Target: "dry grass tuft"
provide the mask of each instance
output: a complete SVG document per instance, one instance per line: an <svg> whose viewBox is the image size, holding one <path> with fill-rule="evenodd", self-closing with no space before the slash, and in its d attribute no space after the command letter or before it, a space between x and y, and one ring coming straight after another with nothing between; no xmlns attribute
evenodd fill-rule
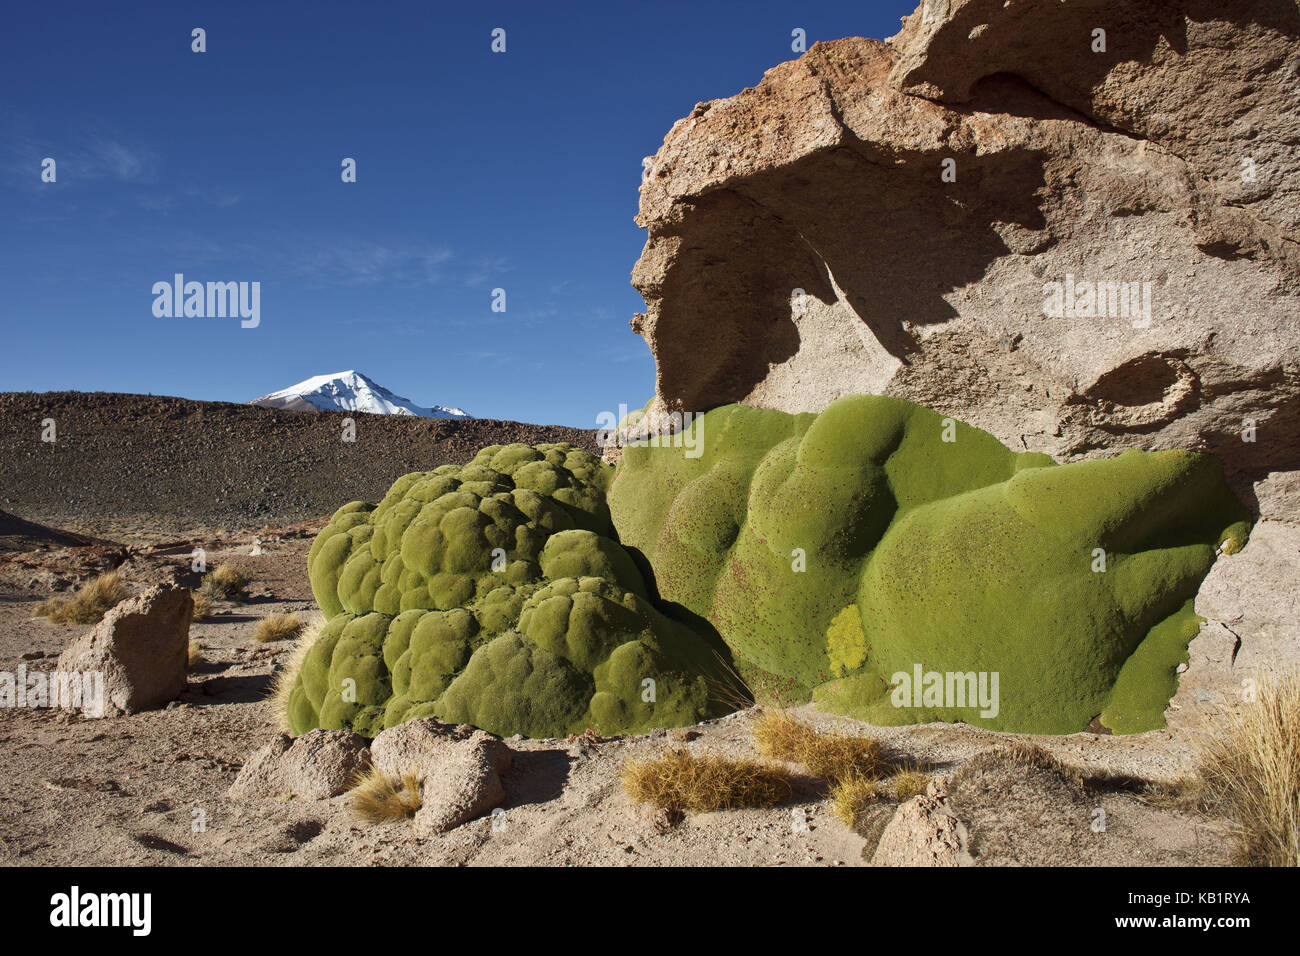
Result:
<svg viewBox="0 0 1300 956"><path fill-rule="evenodd" d="M889 781L893 788L895 799L901 802L925 793L929 783L929 775L915 765L906 765L890 776Z"/></svg>
<svg viewBox="0 0 1300 956"><path fill-rule="evenodd" d="M200 642L195 639L190 639L188 646L187 668L191 671L194 670L205 662L205 660Z"/></svg>
<svg viewBox="0 0 1300 956"><path fill-rule="evenodd" d="M99 622L107 611L130 595L117 571L111 571L101 575L84 585L70 598L52 598L38 605L34 614L46 617L52 622L62 624L94 624Z"/></svg>
<svg viewBox="0 0 1300 956"><path fill-rule="evenodd" d="M1085 786L1085 774L1080 768L1064 763L1036 744L1022 740L1010 740L978 753L954 774L954 781L970 776L1008 762L1036 768L1055 773L1075 787Z"/></svg>
<svg viewBox="0 0 1300 956"><path fill-rule="evenodd" d="M668 748L657 758L627 762L622 769L622 782L627 795L636 802L648 802L670 813L700 812L751 807L772 807L789 798L793 792L790 774L783 769L752 760L736 760L713 756L695 756L684 750Z"/></svg>
<svg viewBox="0 0 1300 956"><path fill-rule="evenodd" d="M413 770L409 770L396 778L371 765L359 774L350 793L350 807L353 814L363 822L373 825L389 823L412 818L422 805L422 786L419 774Z"/></svg>
<svg viewBox="0 0 1300 956"><path fill-rule="evenodd" d="M301 630L288 658L283 666L275 671L269 689L268 698L271 702L279 731L286 733L291 733L288 718L288 709L289 697L304 659L315 641L324 622L319 619Z"/></svg>
<svg viewBox="0 0 1300 956"><path fill-rule="evenodd" d="M875 780L887 766L879 742L873 738L832 733L822 734L785 710L763 710L752 733L760 751L766 756L803 765L811 775L824 779L833 785L859 780Z"/></svg>
<svg viewBox="0 0 1300 956"><path fill-rule="evenodd" d="M193 603L193 621L202 621L211 617L213 612L213 604L210 598L204 594L198 591L192 591L191 595Z"/></svg>
<svg viewBox="0 0 1300 956"><path fill-rule="evenodd" d="M1239 863L1256 866L1300 866L1300 671L1292 670L1284 675L1261 681L1257 699L1229 717L1223 735L1208 736L1201 744L1198 772L1202 785L1205 805L1228 816L1233 821Z"/></svg>
<svg viewBox="0 0 1300 956"><path fill-rule="evenodd" d="M726 657L715 650L713 654L716 664L716 676L706 677L706 684L710 699L733 712L745 709L753 705L755 696L740 674Z"/></svg>
<svg viewBox="0 0 1300 956"><path fill-rule="evenodd" d="M1166 781L1158 780L1150 781L1134 795L1142 802L1159 809L1204 812L1207 808L1204 782L1200 778L1190 775L1181 775L1175 779Z"/></svg>
<svg viewBox="0 0 1300 956"><path fill-rule="evenodd" d="M877 781L863 776L855 776L838 782L831 788L831 796L836 816L848 827L853 828L859 814L879 796Z"/></svg>
<svg viewBox="0 0 1300 956"><path fill-rule="evenodd" d="M303 622L297 614L293 613L269 615L261 619L256 626L254 633L254 640L259 643L265 643L296 638L301 632L304 626Z"/></svg>
<svg viewBox="0 0 1300 956"><path fill-rule="evenodd" d="M249 573L237 565L223 565L213 569L205 578L200 592L211 599L242 601L246 596L246 587L250 579Z"/></svg>
<svg viewBox="0 0 1300 956"><path fill-rule="evenodd" d="M825 780L830 786L830 794L835 813L846 826L853 827L863 811L878 799L901 801L925 792L929 782L929 775L913 764L891 765L884 755L879 741L871 737L862 737L833 732L823 734L786 710L766 709L760 715L753 732L758 749L766 756L802 765L811 775ZM881 779L887 772L889 776L887 783Z"/></svg>

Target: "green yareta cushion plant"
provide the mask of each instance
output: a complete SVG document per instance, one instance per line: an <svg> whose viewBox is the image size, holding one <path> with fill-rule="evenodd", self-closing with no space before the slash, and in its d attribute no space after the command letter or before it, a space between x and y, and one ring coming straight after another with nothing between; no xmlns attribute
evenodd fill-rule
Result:
<svg viewBox="0 0 1300 956"><path fill-rule="evenodd" d="M400 478L377 507L355 501L340 508L312 545L308 567L314 594L328 621L306 655L287 701L290 730L350 728L368 736L408 719L422 717L471 724L501 735L558 736L594 729L605 735L687 724L732 710L737 691L724 645L662 614L651 601L638 566L614 538L604 495L613 470L590 453L564 444L489 446L465 466L446 466Z"/></svg>
<svg viewBox="0 0 1300 956"><path fill-rule="evenodd" d="M472 724L502 735L559 736L589 729L611 734L682 725L727 712L747 699L737 671L761 702L805 702L881 724L951 720L1018 732L1069 733L1099 721L1118 733L1158 727L1199 622L1192 599L1219 552L1244 546L1250 515L1227 487L1215 458L1186 451L1126 452L1111 458L1058 465L1045 455L1011 452L990 435L900 399L853 395L816 414L793 415L732 404L695 418L684 439L625 449L617 470L566 444L492 446L468 464L403 476L377 507L356 501L341 508L314 543L308 561L312 587L328 622L307 653L288 699L292 732L347 727L368 735L416 716Z"/></svg>
<svg viewBox="0 0 1300 956"><path fill-rule="evenodd" d="M695 418L685 441L625 449L608 493L612 518L624 546L648 559L660 599L680 605L714 625L758 699L788 703L815 700L822 708L882 724L956 720L1016 732L1065 733L1083 730L1096 718L1115 732L1133 732L1158 727L1199 622L1191 602L1220 549L1231 554L1245 545L1250 516L1226 485L1216 458L1186 451L1124 452L1116 457L1059 465L1043 454L1011 452L990 435L900 399L852 395L816 414L790 414L731 404Z"/></svg>

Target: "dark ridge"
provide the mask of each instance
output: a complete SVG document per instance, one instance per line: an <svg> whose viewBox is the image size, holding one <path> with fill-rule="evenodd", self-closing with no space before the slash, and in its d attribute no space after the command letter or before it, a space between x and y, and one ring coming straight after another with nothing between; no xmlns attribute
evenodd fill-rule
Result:
<svg viewBox="0 0 1300 956"><path fill-rule="evenodd" d="M329 514L351 500L378 501L399 475L469 460L482 447L513 442L536 443L565 441L599 454L594 431L487 419L436 419L326 411L298 411L169 397L111 393L49 392L45 393L0 393L0 508L33 522L63 527L106 527L121 519L147 519L159 532L213 527L246 528L293 523ZM344 418L355 420L355 442L343 442ZM42 441L45 419L54 419L55 442Z"/></svg>

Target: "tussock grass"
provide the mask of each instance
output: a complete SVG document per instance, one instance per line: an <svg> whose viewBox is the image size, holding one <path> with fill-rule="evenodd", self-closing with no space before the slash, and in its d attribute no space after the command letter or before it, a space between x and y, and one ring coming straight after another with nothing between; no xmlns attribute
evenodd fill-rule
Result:
<svg viewBox="0 0 1300 956"><path fill-rule="evenodd" d="M901 802L925 793L929 783L929 775L915 765L905 765L890 776L889 781L893 789L895 799Z"/></svg>
<svg viewBox="0 0 1300 956"><path fill-rule="evenodd" d="M47 617L51 622L61 624L97 624L107 611L130 595L117 571L108 571L80 587L71 598L52 598L39 604L35 610L35 615Z"/></svg>
<svg viewBox="0 0 1300 956"><path fill-rule="evenodd" d="M209 598L215 600L242 601L246 596L246 587L250 579L248 572L236 565L223 565L213 569L203 580L200 592Z"/></svg>
<svg viewBox="0 0 1300 956"><path fill-rule="evenodd" d="M363 822L372 825L384 824L412 818L422 805L422 787L420 775L414 770L408 770L399 777L395 777L380 770L372 765L358 775L354 786L350 792L350 808L354 816Z"/></svg>
<svg viewBox="0 0 1300 956"><path fill-rule="evenodd" d="M684 750L669 748L656 758L630 761L624 765L621 776L625 791L633 801L650 803L670 813L701 812L750 807L772 807L789 798L794 793L790 775L785 769L750 760L737 760L714 756L696 756Z"/></svg>
<svg viewBox="0 0 1300 956"><path fill-rule="evenodd" d="M859 779L873 780L879 777L887 766L877 739L833 733L820 733L808 724L786 711L773 709L761 712L752 734L760 752L769 757L800 764L813 776L822 778L832 785Z"/></svg>
<svg viewBox="0 0 1300 956"><path fill-rule="evenodd" d="M716 663L715 676L705 677L710 699L732 711L742 710L754 705L754 694L738 671L726 657L714 649L713 654Z"/></svg>
<svg viewBox="0 0 1300 956"><path fill-rule="evenodd" d="M256 642L263 643L293 639L300 634L304 626L302 619L295 613L269 615L261 619L257 624L253 635Z"/></svg>
<svg viewBox="0 0 1300 956"><path fill-rule="evenodd" d="M832 785L831 796L834 810L838 818L848 827L853 828L859 814L879 796L879 786L877 781L858 774Z"/></svg>
<svg viewBox="0 0 1300 956"><path fill-rule="evenodd" d="M1207 811L1205 787L1204 783L1199 777L1189 774L1183 774L1172 780L1148 781L1147 785L1136 793L1137 798L1144 803L1159 809L1202 812Z"/></svg>
<svg viewBox="0 0 1300 956"><path fill-rule="evenodd" d="M284 666L276 670L271 682L268 695L280 732L291 733L288 717L288 709L289 697L304 659L314 642L324 624L323 620L319 619L313 623L302 628Z"/></svg>
<svg viewBox="0 0 1300 956"><path fill-rule="evenodd" d="M201 645L198 640L191 639L188 644L187 665L187 669L192 671L204 663L205 659L203 654Z"/></svg>
<svg viewBox="0 0 1300 956"><path fill-rule="evenodd" d="M1011 762L1055 773L1066 779L1071 784L1078 787L1087 786L1087 777L1081 768L1063 762L1037 744L1023 740L1009 740L977 754L954 774L954 781L973 775L996 766L1000 763Z"/></svg>
<svg viewBox="0 0 1300 956"><path fill-rule="evenodd" d="M1247 866L1300 866L1300 669L1282 675L1260 681L1258 698L1228 717L1223 733L1206 737L1200 744L1198 775L1203 789L1200 796L1207 807L1225 814L1232 821L1238 861Z"/></svg>
<svg viewBox="0 0 1300 956"><path fill-rule="evenodd" d="M193 603L193 621L202 621L210 618L213 612L213 604L210 598L204 594L198 591L192 591L191 595Z"/></svg>
<svg viewBox="0 0 1300 956"><path fill-rule="evenodd" d="M914 764L891 765L876 738L849 735L835 732L822 733L786 710L766 709L760 714L752 734L760 752L769 757L802 765L810 775L823 779L828 784L835 814L846 826L853 827L861 813L876 801L893 799L900 802L925 792L929 782L929 775Z"/></svg>

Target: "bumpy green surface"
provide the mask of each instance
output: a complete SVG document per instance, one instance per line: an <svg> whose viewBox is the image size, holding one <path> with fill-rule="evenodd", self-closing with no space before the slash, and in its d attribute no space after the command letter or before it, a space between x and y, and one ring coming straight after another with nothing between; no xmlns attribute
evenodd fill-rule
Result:
<svg viewBox="0 0 1300 956"><path fill-rule="evenodd" d="M988 434L902 400L871 395L840 399L820 414L792 415L735 405L714 409L693 424L703 453L692 459L679 447L625 448L608 495L622 544L649 559L659 596L713 622L759 699L816 700L825 708L884 724L954 719L1003 730L1056 733L1082 730L1098 715L1112 729L1128 732L1159 726L1189 640L1199 624L1189 604L1219 548L1231 554L1245 544L1249 515L1227 487L1213 457L1187 452L1126 452L1113 458L1057 466L1045 455L1011 452ZM975 706L895 706L890 681L920 664L925 672L999 673L999 713L983 718ZM1105 571L1095 571L1098 547L1105 551Z"/></svg>
<svg viewBox="0 0 1300 956"><path fill-rule="evenodd" d="M328 621L304 660L287 705L291 730L350 728L370 736L407 719L429 716L451 723L469 723L501 735L560 736L591 728L605 734L684 725L730 709L717 698L730 696L725 646L662 614L651 602L638 566L615 539L604 496L613 470L585 451L563 444L513 445L484 448L470 464L403 476L377 507L356 501L340 508L312 545L308 567L314 594Z"/></svg>

